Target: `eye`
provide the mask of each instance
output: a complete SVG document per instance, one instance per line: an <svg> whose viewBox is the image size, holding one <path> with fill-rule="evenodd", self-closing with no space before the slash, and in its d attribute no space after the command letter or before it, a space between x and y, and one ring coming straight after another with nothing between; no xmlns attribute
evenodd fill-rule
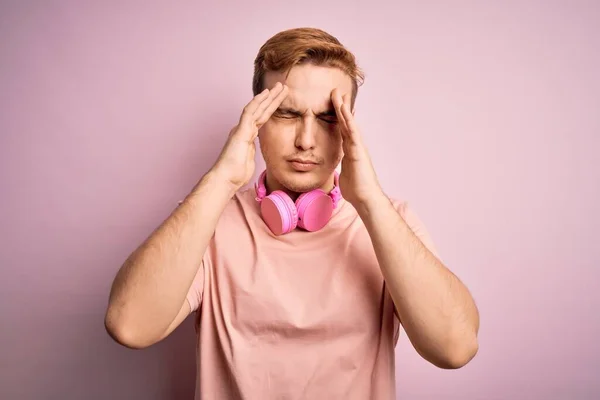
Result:
<svg viewBox="0 0 600 400"><path fill-rule="evenodd" d="M339 121L338 120L336 116L324 116L319 118L321 119L321 120L329 124L335 124Z"/></svg>
<svg viewBox="0 0 600 400"><path fill-rule="evenodd" d="M276 117L276 118L285 119L293 119L297 118L297 115L291 114L292 113L282 112L277 111L272 115Z"/></svg>

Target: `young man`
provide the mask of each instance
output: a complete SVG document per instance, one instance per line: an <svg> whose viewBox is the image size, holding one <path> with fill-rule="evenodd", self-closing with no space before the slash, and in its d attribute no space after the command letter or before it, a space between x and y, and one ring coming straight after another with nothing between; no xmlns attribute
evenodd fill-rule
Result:
<svg viewBox="0 0 600 400"><path fill-rule="evenodd" d="M196 311L198 374L196 397L210 399L395 399L394 349L401 324L421 357L442 368L460 368L477 353L478 311L467 289L440 261L424 228L407 204L389 198L383 193L353 117L353 105L362 76L353 55L332 36L318 29L295 29L279 33L264 44L255 60L254 98L248 103L214 166L156 231L129 257L114 279L105 324L113 339L130 348L146 348L167 336L192 312ZM259 138L266 168L253 189L240 190L254 174L255 138ZM341 160L339 179L335 170Z"/></svg>

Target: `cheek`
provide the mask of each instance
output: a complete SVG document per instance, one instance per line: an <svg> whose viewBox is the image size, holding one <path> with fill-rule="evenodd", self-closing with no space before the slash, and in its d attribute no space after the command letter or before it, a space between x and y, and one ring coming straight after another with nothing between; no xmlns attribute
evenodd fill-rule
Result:
<svg viewBox="0 0 600 400"><path fill-rule="evenodd" d="M338 127L334 127L329 130L327 137L327 152L332 162L337 163L341 160L343 148L342 147L342 141L341 136L337 128Z"/></svg>
<svg viewBox="0 0 600 400"><path fill-rule="evenodd" d="M331 147L338 149L339 147L339 151L341 151L342 143L342 138L339 129L338 125L333 125L335 126L332 126L329 132L329 140L331 144Z"/></svg>
<svg viewBox="0 0 600 400"><path fill-rule="evenodd" d="M341 144L337 146L334 151L333 158L335 160L335 164L339 163L341 161L343 154L343 149L341 145Z"/></svg>
<svg viewBox="0 0 600 400"><path fill-rule="evenodd" d="M265 159L269 158L273 159L279 154L285 151L285 137L284 130L279 124L269 121L259 129L258 137L261 150Z"/></svg>
<svg viewBox="0 0 600 400"><path fill-rule="evenodd" d="M295 135L297 125L296 121L275 120L271 119L264 124L259 131L259 137L262 140L267 140L271 143L285 143L291 141L293 142Z"/></svg>
<svg viewBox="0 0 600 400"><path fill-rule="evenodd" d="M275 125L269 122L268 122L260 128L258 133L258 137L260 141L266 145L274 140L278 139L277 138L276 132L277 130Z"/></svg>

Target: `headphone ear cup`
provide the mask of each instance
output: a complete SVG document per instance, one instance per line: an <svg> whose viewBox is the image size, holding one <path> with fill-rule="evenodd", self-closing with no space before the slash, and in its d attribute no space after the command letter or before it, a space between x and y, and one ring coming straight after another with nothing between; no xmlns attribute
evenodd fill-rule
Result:
<svg viewBox="0 0 600 400"><path fill-rule="evenodd" d="M329 221L333 213L334 205L330 196L320 189L318 189L302 194L296 201L296 207L298 211L298 226L303 229L309 231L317 231L323 228Z"/></svg>
<svg viewBox="0 0 600 400"><path fill-rule="evenodd" d="M261 201L261 214L263 219L271 231L277 236L291 232L297 227L298 221L298 215L295 204L287 194L282 191L275 191Z"/></svg>

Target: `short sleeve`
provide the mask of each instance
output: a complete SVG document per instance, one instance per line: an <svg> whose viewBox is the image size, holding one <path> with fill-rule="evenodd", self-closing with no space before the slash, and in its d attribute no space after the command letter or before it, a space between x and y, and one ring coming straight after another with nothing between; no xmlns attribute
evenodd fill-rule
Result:
<svg viewBox="0 0 600 400"><path fill-rule="evenodd" d="M186 298L190 306L191 312L196 311L199 307L201 303L203 294L204 286L204 260L198 269L191 286L188 291Z"/></svg>
<svg viewBox="0 0 600 400"><path fill-rule="evenodd" d="M414 234L418 237L426 248L434 255L439 258L439 254L429 233L424 224L413 209L409 206L407 202L400 202L393 200L392 201L394 205L404 220L411 229Z"/></svg>

